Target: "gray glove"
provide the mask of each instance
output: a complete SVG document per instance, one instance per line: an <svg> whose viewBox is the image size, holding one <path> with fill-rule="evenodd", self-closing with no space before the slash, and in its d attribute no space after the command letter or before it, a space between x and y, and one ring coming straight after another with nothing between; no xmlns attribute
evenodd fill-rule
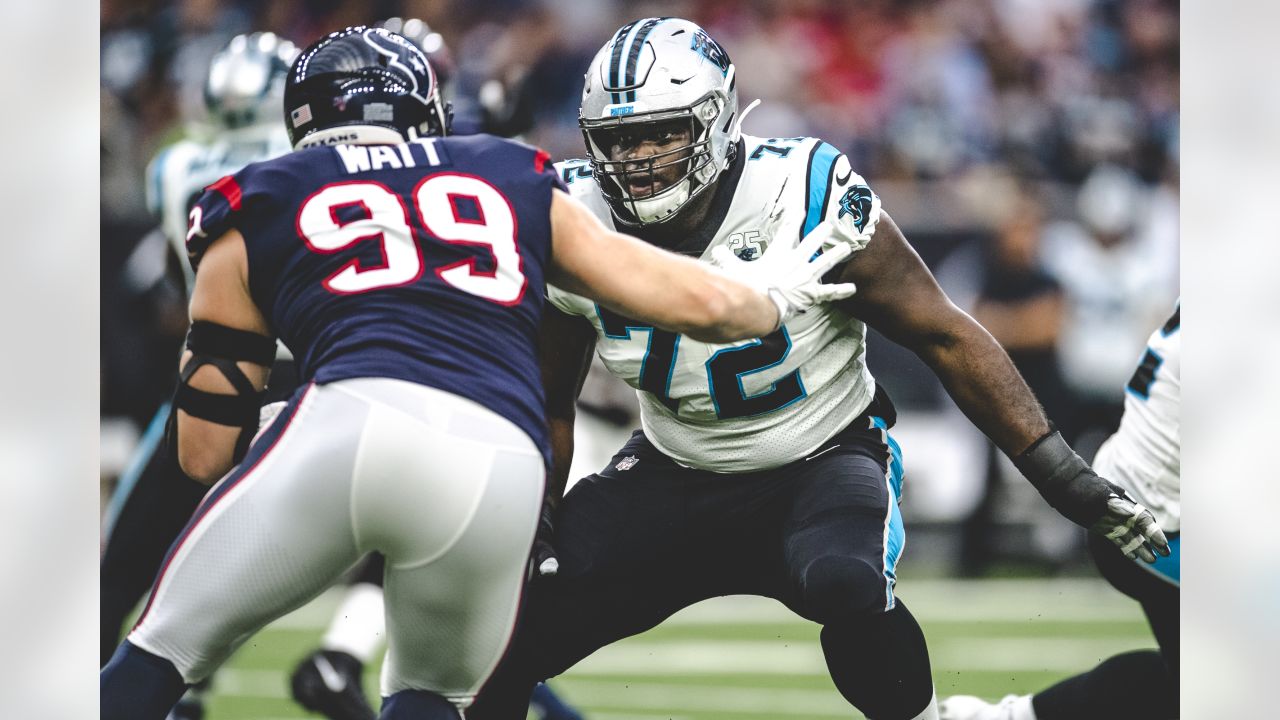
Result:
<svg viewBox="0 0 1280 720"><path fill-rule="evenodd" d="M1059 433L1055 431L1043 437L1014 459L1014 463L1053 507L1070 520L1111 541L1128 557L1155 563L1157 553L1167 556L1171 553L1165 536L1151 512L1135 502L1122 488L1098 476L1080 456L1072 450Z"/></svg>

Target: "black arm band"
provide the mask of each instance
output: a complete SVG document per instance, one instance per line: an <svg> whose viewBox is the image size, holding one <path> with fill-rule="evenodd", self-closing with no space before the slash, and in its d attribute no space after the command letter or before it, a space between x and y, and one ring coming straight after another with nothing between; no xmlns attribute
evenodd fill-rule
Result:
<svg viewBox="0 0 1280 720"><path fill-rule="evenodd" d="M1105 512L1110 495L1123 495L1123 490L1100 478L1084 460L1071 448L1057 431L1051 431L1014 459L1014 464L1052 506L1069 519L1089 529Z"/></svg>
<svg viewBox="0 0 1280 720"><path fill-rule="evenodd" d="M1040 492L1048 497L1054 490L1063 486L1082 471L1090 469L1088 464L1068 445L1059 432L1052 430L1036 441L1028 448L1013 459L1015 466Z"/></svg>
<svg viewBox="0 0 1280 720"><path fill-rule="evenodd" d="M194 388L182 381L178 386L174 400L175 407L194 417L222 425L243 428L256 428L259 412L265 393L261 392L231 395L211 393Z"/></svg>
<svg viewBox="0 0 1280 720"><path fill-rule="evenodd" d="M235 361L246 361L269 367L274 361L276 354L276 343L272 339L254 332L246 331L207 321L194 321L187 336L187 347L195 354L227 359Z"/></svg>

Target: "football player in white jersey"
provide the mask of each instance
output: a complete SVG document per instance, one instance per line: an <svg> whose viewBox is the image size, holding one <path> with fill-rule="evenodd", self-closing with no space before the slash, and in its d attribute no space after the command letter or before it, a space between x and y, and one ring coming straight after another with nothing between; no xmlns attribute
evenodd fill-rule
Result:
<svg viewBox="0 0 1280 720"><path fill-rule="evenodd" d="M902 469L898 447L887 432L896 419L892 404L866 368L866 324L916 352L936 372L956 402L1061 513L1148 560L1168 550L1152 515L1096 473L1061 439L995 339L949 301L874 194L840 151L816 138L755 137L742 134L734 67L727 52L696 24L676 18L647 18L624 25L600 50L586 74L580 118L589 160L561 163L562 180L603 222L654 244L702 259L752 266L762 249L829 229L857 239L855 255L833 274L859 288L851 298L792 319L770 336L729 344L703 343L612 313L579 296L550 287L542 347L554 457L550 486L564 486L573 448L574 399L594 348L610 371L638 390L643 426L602 471L580 480L562 500L553 487L541 528L546 575L532 583L522 628L503 667L468 714L470 720L519 718L532 682L560 673L604 645L653 627L677 610L709 597L753 593L777 599L798 614L823 625L821 642L835 686L850 703L875 720L938 717L922 630L894 593L896 567L905 539L900 512Z"/></svg>
<svg viewBox="0 0 1280 720"><path fill-rule="evenodd" d="M207 117L191 124L188 137L161 150L146 169L146 194L148 205L159 221L159 229L142 242L155 244L143 249L157 256L176 255L171 264L184 269L188 290L192 277L185 250L189 210L206 186L250 163L282 155L291 149L280 118L285 76L298 48L271 32L235 36L211 60L202 89ZM151 585L165 553L208 488L184 475L162 445L170 409L167 402L156 414L118 483L104 514L100 585L101 662L105 665L118 643L123 622ZM176 720L202 717L198 688L184 698L171 715ZM288 386L286 362L279 365L286 372L273 378L273 385ZM282 398L293 390L285 387Z"/></svg>
<svg viewBox="0 0 1280 720"><path fill-rule="evenodd" d="M1117 589L1141 603L1160 650L1138 650L1111 657L1089 671L1067 679L1033 695L1010 695L993 704L972 696L954 696L940 703L940 717L944 720L1041 720L1157 718L1166 719L1179 717L1180 501L1180 371L1181 343L1179 306L1166 323L1152 334L1138 366L1126 387L1125 410L1118 430L1099 449L1094 465L1152 511L1167 535L1171 553L1150 565L1126 558L1104 540L1091 536L1088 546L1101 573Z"/></svg>

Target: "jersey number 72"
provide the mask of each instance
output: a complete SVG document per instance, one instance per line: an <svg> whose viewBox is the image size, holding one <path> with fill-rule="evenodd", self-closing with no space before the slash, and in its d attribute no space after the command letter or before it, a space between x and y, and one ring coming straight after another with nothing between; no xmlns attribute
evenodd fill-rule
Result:
<svg viewBox="0 0 1280 720"><path fill-rule="evenodd" d="M749 395L743 385L744 376L774 368L782 363L791 352L791 338L784 327L749 344L719 350L705 363L710 395L718 417L723 420L761 415L778 410L804 398L806 393L798 368L786 373L771 383L769 390ZM638 383L640 389L650 393L673 412L678 411L678 402L668 394L681 336L623 317L597 304L596 308L605 336L614 339L630 339L633 331L649 332L649 341L642 361Z"/></svg>

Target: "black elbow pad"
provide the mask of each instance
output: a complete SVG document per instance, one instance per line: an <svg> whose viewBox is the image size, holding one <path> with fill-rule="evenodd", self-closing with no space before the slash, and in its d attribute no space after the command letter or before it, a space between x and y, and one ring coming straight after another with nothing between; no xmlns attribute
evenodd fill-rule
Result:
<svg viewBox="0 0 1280 720"><path fill-rule="evenodd" d="M276 349L274 340L262 335L209 322L195 321L187 336L187 348L193 354L181 372L173 403L174 408L194 417L218 424L242 429L236 445L234 461L238 462L242 459L257 428L259 412L265 393L257 390L237 364L240 360L269 367L275 359ZM204 365L213 365L231 384L236 394L211 393L192 387L189 380ZM171 448L177 449L176 412L168 438Z"/></svg>

